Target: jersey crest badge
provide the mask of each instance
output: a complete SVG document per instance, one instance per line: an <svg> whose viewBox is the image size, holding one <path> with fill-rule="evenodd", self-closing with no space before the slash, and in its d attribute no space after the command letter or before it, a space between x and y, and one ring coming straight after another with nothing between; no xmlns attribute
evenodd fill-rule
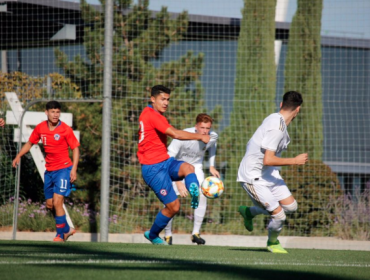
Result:
<svg viewBox="0 0 370 280"><path fill-rule="evenodd" d="M59 134L56 134L55 133L54 138L57 142L60 138L60 135Z"/></svg>
<svg viewBox="0 0 370 280"><path fill-rule="evenodd" d="M162 196L166 196L167 195L167 191L165 189L161 189L160 192L160 193Z"/></svg>

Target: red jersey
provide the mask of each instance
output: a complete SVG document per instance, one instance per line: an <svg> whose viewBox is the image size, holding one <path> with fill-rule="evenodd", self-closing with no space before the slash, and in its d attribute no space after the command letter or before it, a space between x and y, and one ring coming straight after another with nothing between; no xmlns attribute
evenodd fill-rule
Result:
<svg viewBox="0 0 370 280"><path fill-rule="evenodd" d="M168 121L163 115L158 112L154 110L152 106L147 106L142 112L139 118L140 127L139 130L139 139L137 156L141 164L155 164L163 161L169 158L169 156L167 153L167 136L164 132L171 126Z"/></svg>
<svg viewBox="0 0 370 280"><path fill-rule="evenodd" d="M48 121L44 121L37 125L30 136L29 141L33 144L37 144L41 138L46 156L46 166L47 171L53 171L61 169L66 168L73 165L73 164L69 156L69 146L72 150L80 145L74 134L72 129L67 125L63 122L60 121L59 125L51 132L48 126Z"/></svg>

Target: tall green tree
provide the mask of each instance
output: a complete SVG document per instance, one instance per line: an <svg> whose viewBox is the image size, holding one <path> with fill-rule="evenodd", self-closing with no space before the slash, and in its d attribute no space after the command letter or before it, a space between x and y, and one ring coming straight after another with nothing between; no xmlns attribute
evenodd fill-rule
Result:
<svg viewBox="0 0 370 280"><path fill-rule="evenodd" d="M203 91L200 84L203 62L203 54L195 55L190 51L176 60L165 62L159 65L153 63L160 57L163 50L172 43L182 39L188 28L188 16L186 12L180 13L175 20L171 18L165 7L154 16L148 9L148 1L141 1L136 5L132 5L131 0L115 0L114 5L114 25L112 73L112 93L113 99L112 106L111 131L111 202L112 210L127 209L137 215L137 219L142 220L138 211L148 211L144 204L149 208L153 206L148 200L148 190L141 177L140 165L136 159L137 144L138 118L143 108L148 104L150 93L150 87L156 84L163 84L172 89L170 110L167 116L172 124L179 129L187 127L193 124L196 114L204 111L202 100ZM101 98L103 85L104 24L105 20L104 13L96 10L83 0L81 4L83 20L86 26L84 30L84 45L86 52L86 59L80 55L75 57L73 61L69 61L67 55L59 49L55 50L58 65L72 81L81 86L82 96L86 98ZM75 111L76 119L75 125L81 132L81 156L82 160L79 170L81 178L78 183L89 189L91 194L89 198L98 197L98 193L91 190L99 190L100 180L101 120L102 109L100 103L90 105L71 105L70 110ZM103 8L105 1L101 1Z"/></svg>
<svg viewBox="0 0 370 280"><path fill-rule="evenodd" d="M244 154L247 142L264 118L275 110L276 83L276 68L274 61L275 19L276 0L245 0L242 15L241 27L238 41L236 75L233 108L230 118L230 126L224 131L220 140L221 143L219 152L221 161L228 161L228 166L226 178L226 184L235 196L237 191L241 189L235 182L239 164Z"/></svg>
<svg viewBox="0 0 370 280"><path fill-rule="evenodd" d="M294 121L289 129L290 134L294 140L289 147L289 154L294 155L304 152L308 152L311 159L321 160L323 152L322 99L321 60L321 21L323 4L323 0L314 0L310 1L304 0L298 0L298 7L290 28L287 56L285 66L285 91L295 90L302 93L304 101L300 116Z"/></svg>

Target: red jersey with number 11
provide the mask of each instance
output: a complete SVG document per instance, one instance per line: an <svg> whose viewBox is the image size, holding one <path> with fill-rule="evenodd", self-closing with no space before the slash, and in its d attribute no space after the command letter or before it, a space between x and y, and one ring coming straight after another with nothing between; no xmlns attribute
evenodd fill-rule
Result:
<svg viewBox="0 0 370 280"><path fill-rule="evenodd" d="M171 126L166 118L161 114L157 111L153 109L153 107L149 105L142 112L139 118L139 122L140 126L139 131L139 137L138 150L137 155L140 163L149 165L158 163L163 161L169 158L167 151L167 136L164 132Z"/></svg>
<svg viewBox="0 0 370 280"><path fill-rule="evenodd" d="M41 139L44 149L46 156L45 160L46 162L45 168L46 166L47 171L53 171L66 168L73 165L73 164L69 156L69 146L72 150L80 145L74 134L72 129L65 123L60 121L60 124L53 130L51 132L48 126L48 121L44 121L37 125L30 136L29 141L33 144L37 144Z"/></svg>

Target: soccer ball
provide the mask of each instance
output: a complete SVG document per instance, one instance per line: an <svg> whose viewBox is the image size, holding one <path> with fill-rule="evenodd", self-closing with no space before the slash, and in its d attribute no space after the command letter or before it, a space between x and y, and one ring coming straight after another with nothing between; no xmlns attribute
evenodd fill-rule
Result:
<svg viewBox="0 0 370 280"><path fill-rule="evenodd" d="M211 177L207 177L203 182L201 186L201 190L204 196L205 196L208 198L212 199L220 197L224 191L224 185L221 179L218 178L213 176L209 176Z"/></svg>

